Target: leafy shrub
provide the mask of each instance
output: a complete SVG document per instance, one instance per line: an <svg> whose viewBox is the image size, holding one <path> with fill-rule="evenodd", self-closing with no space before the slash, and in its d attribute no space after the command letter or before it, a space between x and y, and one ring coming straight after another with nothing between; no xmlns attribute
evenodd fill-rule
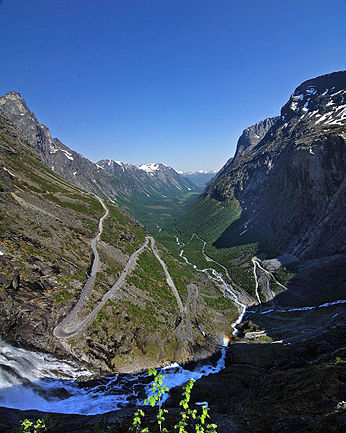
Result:
<svg viewBox="0 0 346 433"><path fill-rule="evenodd" d="M173 426L174 430L170 431L163 425L166 419L165 416L168 412L167 410L162 408L162 397L168 392L168 388L163 383L164 376L157 373L156 369L149 369L148 374L154 376L154 380L152 384L152 394L143 402L148 403L153 407L158 404L158 412L156 416L158 429L159 433L193 433L217 433L217 424L206 423L209 417L209 409L206 404L202 408L202 413L198 414L197 409L190 409L189 404L191 393L195 380L191 378L183 389L183 397L180 403L181 409L177 423ZM130 430L133 433L150 433L149 427L143 427L142 424L145 413L141 408L135 412Z"/></svg>
<svg viewBox="0 0 346 433"><path fill-rule="evenodd" d="M47 430L44 419L38 419L35 423L28 419L25 419L20 422L20 433L39 433L43 432Z"/></svg>

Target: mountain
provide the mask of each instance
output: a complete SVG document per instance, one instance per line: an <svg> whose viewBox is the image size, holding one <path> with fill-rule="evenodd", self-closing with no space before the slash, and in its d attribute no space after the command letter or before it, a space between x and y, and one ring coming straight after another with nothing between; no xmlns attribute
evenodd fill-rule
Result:
<svg viewBox="0 0 346 433"><path fill-rule="evenodd" d="M340 71L311 79L298 86L281 110L281 116L261 122L248 128L239 140L236 153L209 184L202 196L176 224L179 239L193 244L185 254L190 261L208 259L208 266L216 268L217 263L226 267L233 287L240 294L244 289L249 296L247 312L238 328L238 336L243 344L232 344L226 362L226 368L216 375L211 375L198 381L191 395L191 402L208 400L216 412L214 422L225 432L291 432L295 431L328 432L334 430L341 433L345 428L345 403L340 401L344 386L345 353L344 340L346 318L345 305L346 234L345 229L345 175L346 71ZM177 398L173 396L172 408L177 405Z"/></svg>
<svg viewBox="0 0 346 433"><path fill-rule="evenodd" d="M229 169L229 167L239 159L244 153L251 152L254 146L258 144L262 140L266 134L271 128L279 119L279 117L274 117L272 118L268 118L253 125L245 129L242 134L238 140L235 155L228 160L225 165L208 180L206 184L207 188L208 188Z"/></svg>
<svg viewBox="0 0 346 433"><path fill-rule="evenodd" d="M281 117L274 117L272 118L268 118L253 125L245 129L242 134L238 140L235 154L232 161L236 162L244 153L249 152L263 139L266 134L276 123Z"/></svg>
<svg viewBox="0 0 346 433"><path fill-rule="evenodd" d="M158 200L164 200L168 213L180 210L178 202L193 193L199 193L200 189L169 167L162 164L144 164L139 167L129 164L105 160L95 164L83 156L66 146L56 138L52 138L49 129L38 121L34 114L30 111L21 95L15 92L10 92L0 98L0 109L16 126L24 136L31 148L37 152L47 166L68 181L77 186L105 198L115 201L124 209L144 224L148 224L151 230L157 225L152 223L152 213L157 211ZM160 214L156 217L160 219Z"/></svg>
<svg viewBox="0 0 346 433"><path fill-rule="evenodd" d="M205 192L205 197L214 198L221 202L229 202L235 197L241 204L243 225L238 230L254 231L259 232L274 244L279 251L294 254L301 257L312 257L339 253L345 241L345 233L340 232L340 219L342 219L342 201L344 197L345 155L344 139L345 117L345 94L346 72L339 72L306 81L297 88L281 111L281 117L274 122L260 141L253 143L244 150L243 142L239 141L235 157L232 163ZM219 243L223 242L221 236Z"/></svg>
<svg viewBox="0 0 346 433"><path fill-rule="evenodd" d="M203 337L232 335L231 323L238 313L226 294L248 307L228 350L223 352L225 369L199 379L192 390L190 404L209 402L211 422L218 424L218 432L237 433L341 432L345 430L345 307L344 295L345 245L343 204L345 191L345 71L314 78L300 85L282 109L280 117L267 129L259 128L259 137L241 143L237 158L228 161L199 200L190 205L189 212L174 222L171 235L179 261L157 242L156 249L173 279L182 302L182 315L165 272L148 243L129 269L124 268L131 255L140 248L147 234L142 226L109 201L100 201L92 194L73 185L45 166L28 138L0 111L0 300L2 308L0 319L0 336L17 345L74 359L102 372L129 371L205 356L214 350ZM89 245L102 226L101 215L106 216L97 248L101 263L93 293L73 320L82 320L105 295L124 269L129 272L122 285L89 325L76 336L61 340L54 332L77 303L85 281L91 277L95 255ZM57 427L67 432L128 431L135 409L126 408L121 411L95 416L50 413L46 419L49 431L55 432ZM1 408L1 429L12 433L23 418L36 419L47 413ZM98 399L103 390L118 393L118 382L103 376L98 380L79 384L91 390L92 399ZM172 390L165 415L169 426L179 423L181 390ZM72 382L60 380L57 388L49 377L50 392L42 396L54 401L68 399ZM21 372L12 367L13 352L6 350L3 375L17 385ZM143 171L154 178L160 164L142 166ZM156 413L145 407L145 420L154 426ZM136 376L130 375L129 388L138 400ZM39 383L25 383L35 397L42 390ZM113 175L100 165L99 170L111 179ZM36 367L31 357L21 365ZM188 282L193 282L199 287L191 292ZM9 386L19 394L23 387ZM197 325L192 329L190 313ZM141 194L145 196L148 186L144 185ZM157 206L163 206L157 192ZM209 271L214 281L204 276ZM38 353L42 368L44 357ZM212 284L217 279L224 284Z"/></svg>
<svg viewBox="0 0 346 433"><path fill-rule="evenodd" d="M114 198L116 196L119 186L93 163L81 155L67 147L56 138L52 138L49 130L45 125L41 124L27 106L25 101L18 92L11 92L0 98L0 109L5 115L9 119L13 122L25 138L30 147L37 152L48 167L67 180L77 186L105 197Z"/></svg>
<svg viewBox="0 0 346 433"><path fill-rule="evenodd" d="M137 166L122 162L105 159L97 162L97 166L113 177L117 179L126 190L129 196L135 194L143 194L148 197L167 198L167 196L173 196L180 195L181 192L196 191L197 189L195 185L176 172L173 168L169 167L162 163L158 163L144 164Z"/></svg>
<svg viewBox="0 0 346 433"><path fill-rule="evenodd" d="M201 188L204 188L209 181L214 177L217 172L217 170L209 170L211 171L203 170L197 170L199 171L185 172L179 172L183 177L191 182L195 185Z"/></svg>
<svg viewBox="0 0 346 433"><path fill-rule="evenodd" d="M345 94L346 72L342 71L315 78L304 82L296 89L282 109L280 117L264 121L245 130L238 142L236 156L226 164L207 187L202 197L179 222L178 229L188 237L195 231L208 242L207 251L213 258L221 260L233 274L240 285L255 297L252 258L256 253L268 258L278 257L277 266L291 262L292 273L297 275L289 280L293 290L311 298L313 302L323 299L338 299L343 282L343 268L345 264L344 246L346 238L344 222L345 182ZM263 299L273 298L265 287ZM297 298L291 302L303 302Z"/></svg>
<svg viewBox="0 0 346 433"><path fill-rule="evenodd" d="M186 337L176 330L180 323L186 324L176 299L178 295L185 306L188 295L187 283L198 284L201 295L198 301L197 311L205 329L211 334L220 335L230 332L236 311L231 302L225 307L221 290L204 276L186 265L175 260L165 248L156 242L155 250L165 264L178 291L176 296L168 283L163 267L154 254L153 248L145 240L148 234L142 226L110 201L101 201L93 194L70 183L46 166L39 155L32 148L31 138L40 131L30 129L32 135L24 136L16 125L0 111L0 302L1 306L0 327L0 338L17 346L55 354L62 358L85 363L94 371L111 372L140 370L152 365L187 361L214 351L198 330L189 328ZM87 318L102 301L104 305L81 330L65 338L59 338L56 328L68 332ZM77 309L68 325L62 327L62 323L76 305ZM116 281L121 282L110 298L104 298ZM221 300L223 307L221 312L217 310ZM138 249L137 256L129 260ZM11 371L10 377L17 375Z"/></svg>

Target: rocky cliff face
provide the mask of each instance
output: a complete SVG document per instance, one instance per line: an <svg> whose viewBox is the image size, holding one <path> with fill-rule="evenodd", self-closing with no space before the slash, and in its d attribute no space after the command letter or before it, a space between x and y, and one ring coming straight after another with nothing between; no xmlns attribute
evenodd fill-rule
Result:
<svg viewBox="0 0 346 433"><path fill-rule="evenodd" d="M245 129L242 134L238 140L236 151L235 156L234 154L233 162L236 162L245 152L249 152L263 139L266 134L271 128L279 119L281 117L275 117L271 118L268 118L253 125Z"/></svg>
<svg viewBox="0 0 346 433"><path fill-rule="evenodd" d="M37 152L47 166L61 176L75 185L95 193L110 197L116 196L117 191L111 183L111 179L94 164L90 161L81 155L67 147L56 138L52 138L49 130L45 125L41 124L27 106L25 101L18 92L10 92L0 99L0 110L11 120L26 139L31 148ZM100 192L100 184L102 187Z"/></svg>
<svg viewBox="0 0 346 433"><path fill-rule="evenodd" d="M221 177L230 170L232 166L240 157L246 153L250 154L253 148L264 138L267 133L276 123L281 117L274 117L272 118L268 118L253 125L245 129L242 134L238 140L236 150L234 157L231 157L216 175L206 185L208 189Z"/></svg>
<svg viewBox="0 0 346 433"><path fill-rule="evenodd" d="M303 258L318 257L340 253L345 245L345 232L340 223L343 219L343 205L345 198L345 142L346 72L337 72L303 82L294 92L281 111L281 117L267 123L269 129L261 140L248 146L240 145L233 163L225 168L222 173L206 191L205 196L226 203L235 198L239 201L242 211L238 235L260 234L272 243L280 253L288 252ZM226 232L224 238L221 243L228 237Z"/></svg>

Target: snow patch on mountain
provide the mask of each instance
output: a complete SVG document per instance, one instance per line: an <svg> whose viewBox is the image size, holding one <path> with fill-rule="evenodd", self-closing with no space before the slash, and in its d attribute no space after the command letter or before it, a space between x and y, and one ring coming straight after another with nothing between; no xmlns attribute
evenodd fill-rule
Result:
<svg viewBox="0 0 346 433"><path fill-rule="evenodd" d="M143 164L136 167L150 174L154 174L158 169L159 171L162 165L165 166L164 164L160 163L151 163L147 164Z"/></svg>
<svg viewBox="0 0 346 433"><path fill-rule="evenodd" d="M60 149L62 148L58 149L65 155L65 157L69 159L70 160L74 160L74 159L71 153L64 149Z"/></svg>

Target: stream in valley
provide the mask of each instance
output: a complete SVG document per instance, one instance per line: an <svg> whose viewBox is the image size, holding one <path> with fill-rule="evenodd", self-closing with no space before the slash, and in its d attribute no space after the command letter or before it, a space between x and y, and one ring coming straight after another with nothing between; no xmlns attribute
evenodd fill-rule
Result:
<svg viewBox="0 0 346 433"><path fill-rule="evenodd" d="M151 379L146 372L135 374L119 374L95 379L92 373L84 367L72 361L66 361L60 360L51 355L18 348L0 340L0 406L25 410L34 409L46 412L92 415L141 404L150 392ZM183 384L191 378L198 379L204 376L218 372L225 367L226 348L219 351L219 357L214 361L209 360L196 362L192 371L175 364L159 370L165 376L164 383L169 389ZM212 268L198 270L224 287L225 294L233 299L239 310L239 317L232 326L236 335L237 331L236 327L242 320L244 315L256 311L246 311L246 306L239 300L239 296L232 286L225 281L225 277L219 272ZM338 304L345 304L345 299L313 307L287 308L278 310L278 312L306 311L319 308L325 308ZM185 261L196 269L196 265L190 263L181 249L180 255ZM261 312L261 314L272 313L272 308ZM225 336L223 343L226 347L228 342ZM178 237L176 242L181 245Z"/></svg>
<svg viewBox="0 0 346 433"><path fill-rule="evenodd" d="M70 361L57 360L53 355L36 352L14 347L0 339L0 406L25 410L34 409L41 411L93 415L119 409L129 405L134 406L142 403L150 391L151 379L146 372L135 374L122 374L94 379L92 373L82 366ZM187 370L176 364L159 370L164 376L164 383L169 389L183 384L191 378L196 380L204 376L218 372L225 367L226 349L222 349L218 360L213 362L209 360L197 362L193 370ZM98 265L98 258L96 245L102 231L102 223L108 212L101 199L99 199L106 212L99 222L99 233L92 241L92 247L95 258L91 275L91 283L89 278L79 301L70 314L62 323L68 322L78 309L84 300L84 292L89 292L89 283L92 289ZM160 262L164 269L173 291L175 287L165 265L156 252L153 238L151 244L153 252ZM235 302L241 306L241 316L233 326L240 322L245 310L245 305L241 304L236 297ZM227 288L220 274L209 275L209 277L224 283ZM224 336L223 346L227 347L228 339ZM144 248L149 239L145 243L134 255Z"/></svg>

